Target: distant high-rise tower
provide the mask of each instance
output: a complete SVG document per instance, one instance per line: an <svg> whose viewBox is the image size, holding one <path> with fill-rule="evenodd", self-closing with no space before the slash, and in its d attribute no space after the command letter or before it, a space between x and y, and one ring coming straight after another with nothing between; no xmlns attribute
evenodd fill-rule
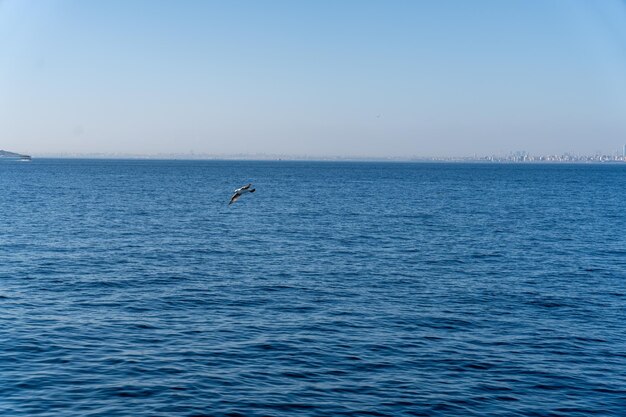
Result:
<svg viewBox="0 0 626 417"><path fill-rule="evenodd" d="M622 156L625 158L626 158L626 144L624 144L623 147L623 152Z"/></svg>

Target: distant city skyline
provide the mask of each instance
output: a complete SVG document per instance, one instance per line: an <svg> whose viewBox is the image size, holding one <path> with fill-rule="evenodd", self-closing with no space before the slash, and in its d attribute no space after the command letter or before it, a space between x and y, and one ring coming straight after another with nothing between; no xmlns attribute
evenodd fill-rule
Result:
<svg viewBox="0 0 626 417"><path fill-rule="evenodd" d="M455 157L478 155L506 155L520 149L532 155L571 154L589 155L623 153L626 131L626 2L619 0L592 2L581 0L443 1L431 2L395 1L290 2L284 1L182 2L160 1L106 2L3 0L0 9L0 148L33 156L93 154L148 155L198 154L215 155L274 155L376 158Z"/></svg>
<svg viewBox="0 0 626 417"><path fill-rule="evenodd" d="M139 159L203 160L305 160L318 161L322 160L333 161L365 160L380 161L455 161L459 162L468 161L509 162L626 162L626 143L622 148L611 152L596 152L592 154L585 154L565 152L548 154L533 154L523 151L518 151L496 154L479 154L446 156L440 155L371 156L347 155L297 154L239 153L233 154L197 153L193 152L140 154L125 153L121 152L113 153L47 153L24 156L30 157L53 158ZM21 155L0 149L0 157L7 156L17 157Z"/></svg>

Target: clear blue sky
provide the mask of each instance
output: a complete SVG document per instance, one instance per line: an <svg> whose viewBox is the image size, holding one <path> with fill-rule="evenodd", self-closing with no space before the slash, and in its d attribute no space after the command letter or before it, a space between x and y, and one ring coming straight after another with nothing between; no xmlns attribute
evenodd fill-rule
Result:
<svg viewBox="0 0 626 417"><path fill-rule="evenodd" d="M56 1L0 0L0 148L36 154L60 152L114 152L148 154L181 152L212 153L266 153L364 156L467 155L525 150L532 153L614 151L626 142L626 0L447 0L369 1L365 0L257 1Z"/></svg>

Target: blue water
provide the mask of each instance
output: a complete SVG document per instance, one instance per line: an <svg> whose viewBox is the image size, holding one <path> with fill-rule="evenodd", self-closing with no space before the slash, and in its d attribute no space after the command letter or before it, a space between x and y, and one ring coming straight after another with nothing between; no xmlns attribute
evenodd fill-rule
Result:
<svg viewBox="0 0 626 417"><path fill-rule="evenodd" d="M0 416L603 416L626 416L626 165L519 165L281 162L52 160L36 159L32 163L2 162L0 170ZM232 189L252 181L258 191L227 207Z"/></svg>

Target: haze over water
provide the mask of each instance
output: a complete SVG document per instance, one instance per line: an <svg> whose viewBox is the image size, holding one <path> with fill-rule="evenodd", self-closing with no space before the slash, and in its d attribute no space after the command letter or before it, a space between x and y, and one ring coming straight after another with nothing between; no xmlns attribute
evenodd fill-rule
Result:
<svg viewBox="0 0 626 417"><path fill-rule="evenodd" d="M73 160L34 159L31 163L1 162L0 170L0 414L8 416L244 416L621 416L626 408L626 266L625 165L381 164L377 163ZM252 181L258 191L227 207L231 189Z"/></svg>

